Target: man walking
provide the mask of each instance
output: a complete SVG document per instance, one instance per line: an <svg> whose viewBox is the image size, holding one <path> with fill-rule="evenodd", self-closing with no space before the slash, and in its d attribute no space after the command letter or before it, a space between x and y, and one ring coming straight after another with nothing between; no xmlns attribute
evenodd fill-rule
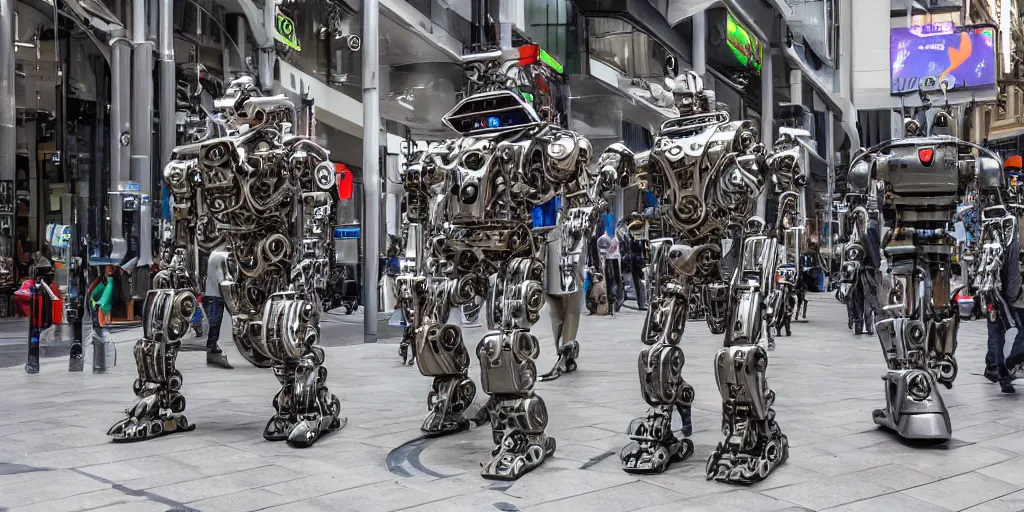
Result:
<svg viewBox="0 0 1024 512"><path fill-rule="evenodd" d="M211 253L208 264L203 302L209 321L209 326L207 336L207 365L228 369L233 369L226 356L218 345L223 317L224 304L220 289L220 284L227 279L228 274L227 267L228 252L221 250L216 250Z"/></svg>
<svg viewBox="0 0 1024 512"><path fill-rule="evenodd" d="M1015 348L1024 344L1024 329L1021 329L1019 314L1014 306L1021 296L1021 276L1019 263L1020 241L1019 232L1014 229L1012 241L1007 248L1000 273L1002 288L1000 292L1003 304L991 304L994 312L988 315L987 325L988 329L988 351L986 355L986 368L983 375L994 383L998 382L1003 393L1016 393L1012 382L1013 378L1004 358L1005 334L1012 326L1017 328L1014 344Z"/></svg>

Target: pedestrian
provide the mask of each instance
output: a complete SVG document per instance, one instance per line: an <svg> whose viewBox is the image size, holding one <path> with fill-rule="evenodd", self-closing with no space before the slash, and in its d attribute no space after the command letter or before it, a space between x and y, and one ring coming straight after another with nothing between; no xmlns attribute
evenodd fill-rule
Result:
<svg viewBox="0 0 1024 512"><path fill-rule="evenodd" d="M1001 304L991 304L995 314L987 315L988 343L984 376L994 383L998 383L1003 393L1016 393L1012 384L1013 378L1004 356L1005 334L1012 327L1018 327L1013 345L1015 349L1024 349L1024 329L1021 329L1020 316L1018 309L1021 298L1021 276L1019 262L1020 241L1019 230L1013 230L1012 239L1007 248L1000 273L1002 289L997 291L1001 296Z"/></svg>
<svg viewBox="0 0 1024 512"><path fill-rule="evenodd" d="M54 275L52 257L52 251L51 246L44 241L32 262L30 270L30 274L35 280L42 279L45 281L52 280Z"/></svg>
<svg viewBox="0 0 1024 512"><path fill-rule="evenodd" d="M224 304L219 285L228 278L227 264L228 254L225 250L215 250L211 253L208 263L204 297L203 302L209 322L209 326L207 334L207 365L228 369L233 368L218 344L224 312Z"/></svg>
<svg viewBox="0 0 1024 512"><path fill-rule="evenodd" d="M606 281L608 289L609 302L613 307L615 312L619 311L624 300L622 287L621 262L621 254L617 237L610 233L606 230L597 241L598 249L603 261L604 271Z"/></svg>

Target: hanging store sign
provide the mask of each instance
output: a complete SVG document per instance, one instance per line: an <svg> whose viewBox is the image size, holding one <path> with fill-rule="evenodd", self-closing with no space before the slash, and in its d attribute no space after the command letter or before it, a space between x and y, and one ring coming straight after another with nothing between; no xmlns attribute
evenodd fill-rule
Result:
<svg viewBox="0 0 1024 512"><path fill-rule="evenodd" d="M708 22L707 51L707 58L710 65L718 71L731 75L760 76L764 57L764 43L755 36L752 31L745 26L724 7L707 11Z"/></svg>
<svg viewBox="0 0 1024 512"><path fill-rule="evenodd" d="M996 28L988 25L968 26L959 27L951 23L936 23L906 28L891 28L890 33L890 57L891 95L900 95L921 91L941 91L944 84L946 91L996 89Z"/></svg>
<svg viewBox="0 0 1024 512"><path fill-rule="evenodd" d="M758 40L729 13L727 16L727 23L726 42L728 47L737 63L741 66L752 70L755 74L760 75L763 61L763 44Z"/></svg>
<svg viewBox="0 0 1024 512"><path fill-rule="evenodd" d="M276 22L275 39L294 51L301 52L301 47L299 44L294 21L288 17L278 13L276 17Z"/></svg>

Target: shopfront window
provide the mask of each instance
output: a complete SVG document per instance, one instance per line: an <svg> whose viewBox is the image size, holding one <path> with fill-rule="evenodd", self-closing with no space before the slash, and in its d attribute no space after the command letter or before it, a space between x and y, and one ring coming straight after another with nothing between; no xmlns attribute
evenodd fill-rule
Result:
<svg viewBox="0 0 1024 512"><path fill-rule="evenodd" d="M626 76L636 78L655 78L660 81L665 73L665 63L668 52L663 46L625 21L611 18L588 18L588 41L590 57L614 68Z"/></svg>
<svg viewBox="0 0 1024 512"><path fill-rule="evenodd" d="M570 0L526 0L526 15L527 35L531 41L538 44L559 62L564 65L566 73L579 73L579 54L577 41L576 18L573 5Z"/></svg>

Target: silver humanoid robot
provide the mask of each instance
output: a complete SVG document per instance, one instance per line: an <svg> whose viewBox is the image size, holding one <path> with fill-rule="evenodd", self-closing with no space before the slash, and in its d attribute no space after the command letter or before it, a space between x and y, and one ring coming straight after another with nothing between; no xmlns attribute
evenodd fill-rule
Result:
<svg viewBox="0 0 1024 512"><path fill-rule="evenodd" d="M668 83L681 116L664 123L650 152L634 155L620 143L612 146L602 155L598 166L605 172L617 172L632 175L640 187L652 191L661 203L648 223L661 237L651 241L651 262L647 272L652 298L641 340L648 345L638 357L642 396L651 407L647 415L633 420L628 430L632 441L620 453L623 470L633 473L657 473L692 453L690 410L695 390L682 378L684 355L681 346L691 290L702 286L708 324L714 334L725 334L725 346L715 356L715 372L723 402L722 431L726 436L707 461L707 478L747 484L764 478L788 456L788 441L778 426L772 406L775 396L766 383L767 350L759 343L774 312L769 310L778 299L772 299L780 239L798 211L798 188L804 180L797 155L787 151L770 157L757 139L757 130L751 121L731 121L727 112L717 111L713 92L704 89L701 77L689 70ZM758 197L765 186L778 195L778 215L773 228L754 214ZM672 412L678 411L682 420L682 433L672 431Z"/></svg>
<svg viewBox="0 0 1024 512"><path fill-rule="evenodd" d="M195 428L182 413L186 401L181 393L182 375L175 367L176 354L196 308L196 250L227 246L232 280L221 283L226 309L231 313L234 342L243 356L256 367L271 368L282 387L272 402L276 411L263 432L266 440L284 440L296 447L308 447L325 434L344 426L340 402L327 388L323 349L319 347L321 303L319 297L329 270L327 255L334 199L337 194L335 174L325 150L307 138L291 134L295 107L283 96L263 97L249 76L233 81L215 107L227 125L229 135L175 148L176 158L165 167L164 177L174 199L171 262L156 275L143 312L144 337L133 348L139 375L133 387L138 399L127 411L127 417L113 425L108 432L117 441L140 440Z"/></svg>
<svg viewBox="0 0 1024 512"><path fill-rule="evenodd" d="M586 169L592 150L588 140L567 129L565 79L546 63L546 55L534 44L515 49L493 51L464 56L466 95L443 120L460 137L432 145L409 166L403 179L409 198L409 220L423 224L409 226L424 246L407 254L420 259L404 267L416 271L397 277L398 301L407 324L404 343L413 352L421 374L434 379L427 405L430 410L421 428L426 435L444 435L468 428L469 420L464 415L476 395L475 383L468 377L469 355L459 327L445 321L450 307L469 304L478 296L487 298L486 317L491 330L477 346L483 390L491 397L476 421L490 420L495 447L481 474L486 478L515 479L542 463L555 450L555 440L546 435L547 411L543 400L532 391L538 376L535 360L541 348L529 328L538 321L545 296L545 280L557 276L568 290L578 287L573 270L579 255L575 253L596 213L586 197L598 197L615 183L615 176ZM563 216L560 226L533 228L532 208L546 203L562 195ZM544 251L549 233L560 229L561 257L557 273L545 268Z"/></svg>
<svg viewBox="0 0 1024 512"><path fill-rule="evenodd" d="M999 270L1011 229L1016 229L1015 220L1002 203L1003 173L998 158L988 150L951 136L932 135L911 137L884 142L857 155L852 161L848 181L851 188L860 191L873 190L876 180L884 185L884 198L880 206L894 222L882 240L883 253L888 263L891 283L882 312L886 318L877 321L876 328L888 369L882 378L887 402L885 408L873 411L874 422L910 439L947 440L951 438L951 422L937 385L951 388L957 373L956 351L959 317L954 299L959 289L951 290L951 260L957 245L950 228L958 202L972 182L977 188L983 226L983 251L975 275L983 299L994 301L996 307L1005 307L995 291L1000 287ZM934 123L938 127L953 123L946 113Z"/></svg>

